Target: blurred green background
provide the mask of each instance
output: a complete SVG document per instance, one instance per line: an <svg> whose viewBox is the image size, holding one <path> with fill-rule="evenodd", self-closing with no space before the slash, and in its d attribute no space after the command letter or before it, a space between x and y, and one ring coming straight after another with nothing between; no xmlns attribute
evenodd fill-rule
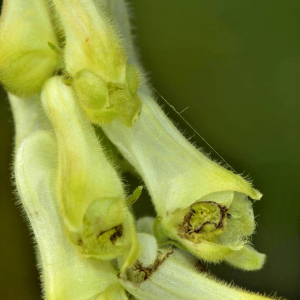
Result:
<svg viewBox="0 0 300 300"><path fill-rule="evenodd" d="M147 71L152 84L179 112L189 106L182 114L191 124L233 167L239 173L250 174L256 188L263 192L264 197L254 205L258 227L253 242L257 250L267 254L268 258L263 271L247 273L235 270L224 264L211 267L212 272L219 277L251 290L269 293L276 291L289 299L300 299L300 194L299 190L300 180L299 170L300 164L300 2L296 0L164 0L130 0L133 19L133 28L142 63ZM11 165L13 137L13 122L5 92L1 91L0 114L0 168L1 172L0 205L0 299L40 299L40 289L31 235L15 201L10 169ZM179 127L195 142L214 158L219 158L166 104L164 109ZM147 198L135 204L136 215L140 216L153 213L153 208Z"/></svg>

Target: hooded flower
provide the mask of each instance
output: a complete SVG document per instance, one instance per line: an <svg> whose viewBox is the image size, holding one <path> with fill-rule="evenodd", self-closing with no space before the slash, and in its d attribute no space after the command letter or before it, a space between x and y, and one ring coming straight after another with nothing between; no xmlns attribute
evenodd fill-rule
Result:
<svg viewBox="0 0 300 300"><path fill-rule="evenodd" d="M198 257L211 262L217 262L231 256L233 252L240 251L245 252L247 248L243 248L248 241L255 228L252 206L248 198L260 199L261 194L250 185L246 180L215 163L189 143L166 116L152 98L145 94L141 94L143 105L140 117L131 129L125 127L117 120L102 127L104 131L121 152L136 169L144 180L149 191L157 212L159 223L157 227L161 239L171 239L176 240L192 253ZM257 254L259 258L257 263L250 267L236 262L235 266L247 269L257 269L261 267L264 260L264 255ZM229 262L234 264L233 259Z"/></svg>
<svg viewBox="0 0 300 300"><path fill-rule="evenodd" d="M69 236L73 243L77 245L82 254L88 257L93 257L105 260L110 260L122 256L122 267L125 268L133 263L138 253L138 247L133 218L127 207L125 193L120 179L116 171L108 161L92 127L77 102L76 95L71 87L63 83L63 77L53 77L46 82L41 96L44 109L50 120L55 131L58 143L59 163L57 186L57 194L64 222Z"/></svg>
<svg viewBox="0 0 300 300"><path fill-rule="evenodd" d="M19 196L27 215L36 240L39 259L39 267L41 271L41 277L43 284L43 290L45 299L70 299L75 300L106 299L125 300L127 299L124 288L118 283L116 272L109 262L105 262L93 259L87 260L80 253L75 245L70 242L65 232L63 221L60 215L56 192L55 191L57 171L57 143L54 134L49 131L38 130L27 137L21 144L16 154L15 171L16 185Z"/></svg>

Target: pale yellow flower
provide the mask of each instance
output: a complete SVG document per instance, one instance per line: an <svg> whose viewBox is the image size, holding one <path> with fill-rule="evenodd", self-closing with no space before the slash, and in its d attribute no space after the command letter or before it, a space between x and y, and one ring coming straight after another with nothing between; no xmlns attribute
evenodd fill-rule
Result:
<svg viewBox="0 0 300 300"><path fill-rule="evenodd" d="M163 241L169 238L176 240L192 253L198 257L211 262L218 262L228 258L229 262L237 267L250 270L261 268L266 257L250 248L244 246L255 229L255 225L251 202L246 198L260 199L261 194L250 185L246 180L212 161L188 142L149 95L140 93L143 103L140 117L131 129L116 120L109 124L102 126L103 130L121 152L136 169L144 180L149 191L157 213L159 222L157 235ZM238 255L255 256L251 266L243 260L236 260Z"/></svg>

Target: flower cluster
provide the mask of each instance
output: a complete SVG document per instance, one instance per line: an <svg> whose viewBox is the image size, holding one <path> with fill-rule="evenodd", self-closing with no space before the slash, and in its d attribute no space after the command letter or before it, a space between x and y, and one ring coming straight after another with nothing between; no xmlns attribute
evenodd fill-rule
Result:
<svg viewBox="0 0 300 300"><path fill-rule="evenodd" d="M0 80L8 93L16 124L15 157L14 166L17 190L25 209L37 242L45 299L81 299L89 300L112 299L128 299L128 292L137 299L256 299L266 298L222 285L205 272L196 271L195 266L201 266L198 260L215 263L225 261L235 267L245 270L259 270L263 265L266 257L250 246L250 238L255 229L252 203L247 197L257 200L262 196L245 179L214 162L189 143L167 117L152 97L134 53L125 3L121 0L5 0L0 21ZM129 206L140 196L141 186L130 197L126 192L114 160L109 156L106 143L107 138L142 178L157 212L157 219L145 218L135 222ZM94 127L101 127L104 136L100 141ZM172 249L171 245L176 245L178 249Z"/></svg>

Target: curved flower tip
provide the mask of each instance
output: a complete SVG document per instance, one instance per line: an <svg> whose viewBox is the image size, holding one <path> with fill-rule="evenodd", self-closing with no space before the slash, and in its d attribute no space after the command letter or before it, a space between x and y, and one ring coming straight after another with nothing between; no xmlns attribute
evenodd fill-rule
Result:
<svg viewBox="0 0 300 300"><path fill-rule="evenodd" d="M262 268L264 264L266 259L266 255L258 252L255 249L248 245L244 245L240 250L234 252L230 255L225 258L225 261L232 266L247 271L251 271L258 270Z"/></svg>
<svg viewBox="0 0 300 300"><path fill-rule="evenodd" d="M53 28L49 11L48 5L46 0L5 0L2 10L0 25L0 80L3 84L6 90L13 94L23 97L28 97L40 91L46 79L52 76L55 71L58 67L61 61L59 57L48 45L49 41L53 45L59 45Z"/></svg>
<svg viewBox="0 0 300 300"><path fill-rule="evenodd" d="M41 97L43 106L55 130L58 143L59 163L57 182L57 189L58 201L60 205L64 222L70 239L86 257L94 257L104 260L110 260L122 256L124 267L132 265L138 254L138 244L133 219L126 204L125 195L121 180L113 166L109 163L92 127L78 104L75 93L71 87L63 83L62 77L53 77L45 83Z"/></svg>
<svg viewBox="0 0 300 300"><path fill-rule="evenodd" d="M131 212L127 211L126 220L125 218L124 227L124 231L127 235L123 238L127 241L128 245L118 260L120 268L122 272L133 265L135 262L138 256L141 251L140 249L140 245L136 231L134 220L133 216L132 216Z"/></svg>

